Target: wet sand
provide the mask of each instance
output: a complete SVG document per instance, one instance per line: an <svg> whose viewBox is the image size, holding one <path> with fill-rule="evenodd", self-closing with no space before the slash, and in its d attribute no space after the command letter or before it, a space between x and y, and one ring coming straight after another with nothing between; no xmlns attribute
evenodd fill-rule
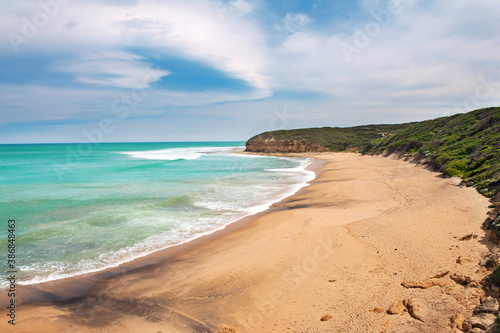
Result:
<svg viewBox="0 0 500 333"><path fill-rule="evenodd" d="M326 160L319 176L312 185L256 217L238 222L226 230L195 242L148 257L97 275L26 288L20 285L20 300L29 301L28 292L33 295L42 289L48 291L31 297L40 301L18 305L16 326L7 325L6 315L0 323L0 331L15 332L212 332L224 327L234 328L241 332L450 332L449 318L456 313L468 314L478 303L479 290L455 284L448 276L442 277L444 284L427 289L405 289L400 283L406 280L421 280L444 271L480 277L476 272L481 255L488 252L489 244L481 225L486 217L488 201L471 188L457 187L451 180L411 164L386 158L340 153L317 155L319 159ZM376 307L387 309L393 302L407 298L419 298L430 308L423 323L407 314L391 315L369 311ZM473 233L478 238L460 242L460 237ZM319 319L326 314L332 316L327 322ZM1 294L2 307L6 299ZM457 264L457 257L465 259Z"/></svg>

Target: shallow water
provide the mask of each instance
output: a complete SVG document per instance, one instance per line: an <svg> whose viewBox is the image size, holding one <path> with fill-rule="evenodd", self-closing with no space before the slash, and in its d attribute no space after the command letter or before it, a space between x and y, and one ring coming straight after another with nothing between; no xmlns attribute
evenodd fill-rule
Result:
<svg viewBox="0 0 500 333"><path fill-rule="evenodd" d="M7 248L7 219L16 219L16 255L18 270L18 283L27 284L53 280L100 270L140 257L164 248L183 243L221 229L225 226L245 216L265 210L272 204L294 193L314 177L314 172L304 170L311 160L302 158L281 158L231 153L235 148L243 148L243 142L199 143L115 143L92 145L61 144L45 145L0 145L0 210L4 225L0 230L0 248ZM1 260L0 267L1 271L7 272L7 260ZM2 281L2 289L7 285Z"/></svg>

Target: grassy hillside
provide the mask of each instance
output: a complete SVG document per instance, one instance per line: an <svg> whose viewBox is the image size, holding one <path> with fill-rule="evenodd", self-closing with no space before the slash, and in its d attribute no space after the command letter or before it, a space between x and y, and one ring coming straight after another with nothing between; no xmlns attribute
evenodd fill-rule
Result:
<svg viewBox="0 0 500 333"><path fill-rule="evenodd" d="M463 114L454 115L421 122L396 125L371 125L348 128L333 128L329 127L266 132L258 135L249 140L261 140L273 137L277 140L284 140L289 141L296 140L319 144L333 151L344 151L350 149L356 149L368 154L377 154L398 152L430 164L433 168L450 176L461 176L470 186L474 186L487 196L491 196L499 192L500 186L500 107L477 110Z"/></svg>
<svg viewBox="0 0 500 333"><path fill-rule="evenodd" d="M372 141L372 147L364 151L368 153L377 153L398 151L408 152L418 158L425 158L427 162L432 164L434 168L450 176L459 176L482 191L485 195L490 196L498 192L500 181L500 107L476 110L471 112L415 123L398 132L381 139Z"/></svg>
<svg viewBox="0 0 500 333"><path fill-rule="evenodd" d="M284 140L289 141L297 140L307 142L319 144L330 149L332 151L343 151L351 148L366 149L370 148L373 141L382 137L382 133L386 134L395 132L406 128L410 124L402 124L398 125L371 125L348 128L334 128L330 127L288 130L283 130L266 132L253 137L248 141L257 140L262 140L274 137L278 141Z"/></svg>

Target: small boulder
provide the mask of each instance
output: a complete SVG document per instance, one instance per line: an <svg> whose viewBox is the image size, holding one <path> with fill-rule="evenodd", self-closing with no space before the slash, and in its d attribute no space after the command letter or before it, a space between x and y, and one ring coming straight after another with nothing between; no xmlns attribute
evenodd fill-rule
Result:
<svg viewBox="0 0 500 333"><path fill-rule="evenodd" d="M220 329L216 332L219 333L237 333L237 331L233 328L227 327L225 327Z"/></svg>
<svg viewBox="0 0 500 333"><path fill-rule="evenodd" d="M384 311L383 309L379 307L376 307L372 309L371 308L370 312L378 313L382 313Z"/></svg>
<svg viewBox="0 0 500 333"><path fill-rule="evenodd" d="M449 277L456 282L456 283L464 285L467 285L472 282L472 281L471 277L457 274L453 274L453 275Z"/></svg>
<svg viewBox="0 0 500 333"><path fill-rule="evenodd" d="M499 266L500 266L500 254L493 254L487 257L485 264L484 262L484 267L486 267L488 269L494 269Z"/></svg>
<svg viewBox="0 0 500 333"><path fill-rule="evenodd" d="M440 281L435 279L426 279L428 280L420 281L415 281L411 280L403 281L401 285L406 288L412 288L427 289L434 286L438 285L442 285Z"/></svg>
<svg viewBox="0 0 500 333"><path fill-rule="evenodd" d="M484 330L486 330L495 323L497 317L493 314L489 313L481 313L471 317L463 322L463 327L464 331L468 331L473 329L474 328L478 328Z"/></svg>
<svg viewBox="0 0 500 333"><path fill-rule="evenodd" d="M479 328L474 328L467 333L485 333L485 331Z"/></svg>
<svg viewBox="0 0 500 333"><path fill-rule="evenodd" d="M329 314L324 314L326 315L322 316L320 320L323 321L327 321L331 319L333 317Z"/></svg>
<svg viewBox="0 0 500 333"><path fill-rule="evenodd" d="M473 312L475 315L481 313L496 313L499 309L499 304L497 300L491 297L488 297L484 302L475 308Z"/></svg>
<svg viewBox="0 0 500 333"><path fill-rule="evenodd" d="M481 286L478 282L474 281L472 281L469 285L468 283L468 287L473 288L479 288Z"/></svg>
<svg viewBox="0 0 500 333"><path fill-rule="evenodd" d="M468 263L469 263L473 262L473 260L469 258L465 258L461 256L459 256L456 261L456 263L463 265L463 264Z"/></svg>
<svg viewBox="0 0 500 333"><path fill-rule="evenodd" d="M432 279L438 279L442 278L448 274L449 274L449 271L446 271L439 273L429 278Z"/></svg>
<svg viewBox="0 0 500 333"><path fill-rule="evenodd" d="M464 236L459 239L460 241L464 241L469 240L473 238L474 238L474 239L478 237L477 235L472 234L468 234Z"/></svg>
<svg viewBox="0 0 500 333"><path fill-rule="evenodd" d="M387 313L392 315L396 314L400 314L407 310L407 309L404 304L404 300L400 300L394 303L388 308Z"/></svg>
<svg viewBox="0 0 500 333"><path fill-rule="evenodd" d="M416 298L412 299L405 299L404 304L407 309L409 313L413 318L421 321L424 322L426 321L429 310L426 303L423 300Z"/></svg>
<svg viewBox="0 0 500 333"><path fill-rule="evenodd" d="M479 270L476 271L477 274L482 274L487 272L488 270L488 269L484 267L480 267Z"/></svg>
<svg viewBox="0 0 500 333"><path fill-rule="evenodd" d="M451 328L457 328L460 330L462 330L463 329L462 324L464 322L465 318L462 314L458 313L459 314L456 314L450 318L450 324Z"/></svg>

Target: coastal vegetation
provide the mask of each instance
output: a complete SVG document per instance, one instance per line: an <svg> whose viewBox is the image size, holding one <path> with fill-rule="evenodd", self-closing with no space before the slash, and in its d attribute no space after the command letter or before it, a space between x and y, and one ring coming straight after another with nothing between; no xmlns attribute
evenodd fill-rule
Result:
<svg viewBox="0 0 500 333"><path fill-rule="evenodd" d="M500 180L500 107L476 110L471 112L415 123L397 132L372 142L372 147L363 151L374 154L397 152L404 152L409 154L417 160L425 159L425 162L430 163L434 169L440 171L449 176L459 176L463 178L467 185L476 187L488 197L498 193Z"/></svg>
<svg viewBox="0 0 500 333"><path fill-rule="evenodd" d="M371 147L371 143L385 135L393 134L409 126L411 124L398 124L394 125L371 125L352 127L347 128L335 127L310 128L304 129L282 130L266 132L252 137L248 142L268 140L273 138L277 141L297 141L314 144L318 144L326 148L331 151L344 151L352 149L365 148Z"/></svg>
<svg viewBox="0 0 500 333"><path fill-rule="evenodd" d="M492 197L500 191L500 107L491 107L460 114L419 122L394 125L371 125L346 128L334 128L330 127L275 131L263 133L250 139L249 142L267 140L272 139L276 141L298 141L321 145L331 151L358 151L364 154L396 154L408 160L425 163L434 170L443 172L446 176L458 176L462 178L467 186L475 186L484 196Z"/></svg>

